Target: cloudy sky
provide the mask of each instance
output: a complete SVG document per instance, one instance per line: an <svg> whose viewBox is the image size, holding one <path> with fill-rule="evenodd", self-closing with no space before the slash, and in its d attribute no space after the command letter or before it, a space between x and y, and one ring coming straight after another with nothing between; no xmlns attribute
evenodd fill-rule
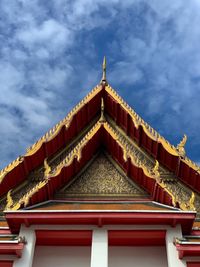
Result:
<svg viewBox="0 0 200 267"><path fill-rule="evenodd" d="M182 0L76 0L0 0L0 6L0 169L5 166L19 155L23 155L26 149L51 127L68 113L71 108L95 86L101 80L101 67L103 56L107 55L107 74L109 83L141 116L172 143L176 145L185 133L189 136L186 148L188 156L200 164L200 26L200 0Z"/></svg>

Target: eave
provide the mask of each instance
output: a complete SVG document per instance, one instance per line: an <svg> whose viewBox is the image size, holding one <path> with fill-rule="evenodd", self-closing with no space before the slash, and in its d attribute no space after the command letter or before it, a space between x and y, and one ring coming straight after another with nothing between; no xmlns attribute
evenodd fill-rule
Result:
<svg viewBox="0 0 200 267"><path fill-rule="evenodd" d="M28 227L32 225L95 225L101 227L107 225L169 225L173 227L179 224L182 226L183 234L188 234L191 232L196 213L192 212L172 211L141 211L114 211L110 210L106 211L52 211L27 211L21 210L19 211L6 211L5 216L11 231L11 232L15 234L20 232L19 231L21 224L25 224Z"/></svg>

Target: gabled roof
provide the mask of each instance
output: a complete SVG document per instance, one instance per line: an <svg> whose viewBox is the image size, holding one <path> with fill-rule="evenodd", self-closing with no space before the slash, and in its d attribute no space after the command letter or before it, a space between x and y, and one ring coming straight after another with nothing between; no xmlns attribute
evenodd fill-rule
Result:
<svg viewBox="0 0 200 267"><path fill-rule="evenodd" d="M106 120L102 121L100 116L100 118L89 131L57 166L53 170L47 165L43 173L44 178L29 189L27 191L22 197L13 201L9 193L7 209L18 209L27 205L28 204L32 205L45 200L52 199L55 192L68 183L74 176L78 174L85 165L97 152L99 148L103 146L117 163L118 163L127 175L136 182L149 193L153 200L169 205L176 205L173 201L173 195L162 187L161 182L157 181L158 175L155 170L142 162L134 154L134 148L133 150L130 144L128 148L125 144L128 145L117 130L112 128L112 127Z"/></svg>
<svg viewBox="0 0 200 267"><path fill-rule="evenodd" d="M127 174L127 176L131 178L149 193L153 200L169 205L178 206L185 210L190 210L195 208L200 202L198 193L195 200L193 191L200 192L199 167L189 160L185 155L184 145L186 141L186 136L177 147L173 146L160 135L152 128L132 110L106 81L105 68L104 64L103 78L100 84L93 89L66 117L28 149L25 155L20 157L10 164L0 172L0 195L5 204L5 194L8 193L7 198L8 203L7 208L12 208L17 209L28 204L32 205L45 200L51 199L56 190L68 183L71 178L78 173L85 164L98 151L99 147L103 145L108 152ZM20 192L19 188L23 188L24 195ZM8 191L14 188L12 193Z"/></svg>

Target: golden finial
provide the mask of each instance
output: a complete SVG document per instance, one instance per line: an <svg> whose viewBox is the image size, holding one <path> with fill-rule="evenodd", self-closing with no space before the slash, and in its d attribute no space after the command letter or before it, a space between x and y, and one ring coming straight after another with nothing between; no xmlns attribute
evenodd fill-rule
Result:
<svg viewBox="0 0 200 267"><path fill-rule="evenodd" d="M51 171L51 167L48 165L47 160L46 158L44 161L44 175L45 177L49 175Z"/></svg>
<svg viewBox="0 0 200 267"><path fill-rule="evenodd" d="M106 57L104 56L102 68L103 68L103 74L101 82L107 84L106 77Z"/></svg>
<svg viewBox="0 0 200 267"><path fill-rule="evenodd" d="M101 114L100 121L101 123L105 122L104 109L104 101L102 97L101 99Z"/></svg>
<svg viewBox="0 0 200 267"><path fill-rule="evenodd" d="M194 192L192 192L191 197L189 201L189 209L192 210L196 210L194 204L195 200L195 196Z"/></svg>
<svg viewBox="0 0 200 267"><path fill-rule="evenodd" d="M179 154L181 157L185 157L185 152L186 154L185 150L184 146L185 146L187 140L187 136L185 133L182 139L178 145L177 146L177 150Z"/></svg>

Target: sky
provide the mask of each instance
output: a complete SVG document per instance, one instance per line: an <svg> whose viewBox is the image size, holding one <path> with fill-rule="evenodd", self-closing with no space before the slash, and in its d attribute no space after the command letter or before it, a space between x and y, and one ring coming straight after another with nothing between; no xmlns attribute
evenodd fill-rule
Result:
<svg viewBox="0 0 200 267"><path fill-rule="evenodd" d="M82 0L0 0L0 169L4 167L18 156L25 154L26 148L32 144L61 119L95 86L99 83L102 75L101 67L104 54L107 58L107 79L109 83L139 115L174 145L180 142L184 133L188 135L188 140L186 146L186 154L195 162L200 163L200 29L200 0L182 0Z"/></svg>

